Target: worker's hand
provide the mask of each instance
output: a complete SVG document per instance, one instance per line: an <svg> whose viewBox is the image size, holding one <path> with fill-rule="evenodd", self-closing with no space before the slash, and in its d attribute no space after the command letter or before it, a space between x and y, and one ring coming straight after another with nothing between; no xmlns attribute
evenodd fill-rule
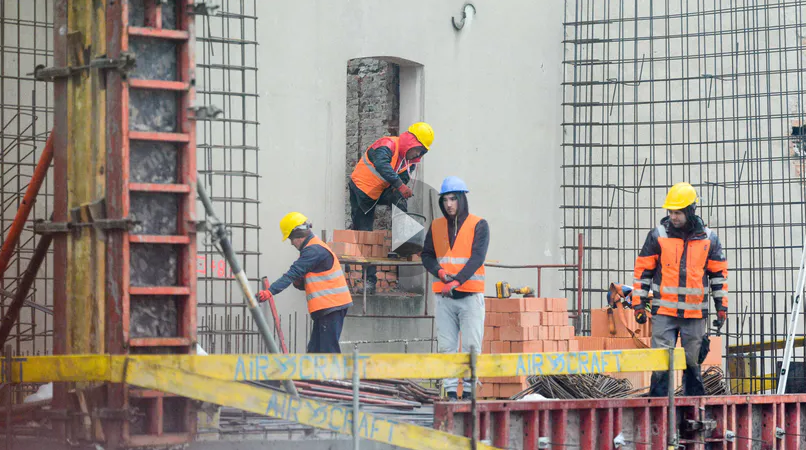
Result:
<svg viewBox="0 0 806 450"><path fill-rule="evenodd" d="M454 280L450 282L445 284L444 285L442 289L441 294L441 295L447 297L453 297L453 290L457 288L460 284L458 281Z"/></svg>
<svg viewBox="0 0 806 450"><path fill-rule="evenodd" d="M440 280L444 283L448 283L452 281L453 281L453 276L449 274L444 270L446 269L439 269L438 274Z"/></svg>
<svg viewBox="0 0 806 450"><path fill-rule="evenodd" d="M647 321L647 316L646 312L644 308L639 308L634 310L635 319L638 324L645 324Z"/></svg>
<svg viewBox="0 0 806 450"><path fill-rule="evenodd" d="M403 197L403 198L407 199L413 196L413 193L411 189L405 184L401 184L401 186L397 188Z"/></svg>
<svg viewBox="0 0 806 450"><path fill-rule="evenodd" d="M258 292L257 297L259 302L264 302L269 300L273 300L273 296L269 290L262 290Z"/></svg>
<svg viewBox="0 0 806 450"><path fill-rule="evenodd" d="M717 312L717 318L718 319L714 320L713 324L717 329L721 329L721 328L724 324L727 318L727 311L725 310L720 310L718 311Z"/></svg>

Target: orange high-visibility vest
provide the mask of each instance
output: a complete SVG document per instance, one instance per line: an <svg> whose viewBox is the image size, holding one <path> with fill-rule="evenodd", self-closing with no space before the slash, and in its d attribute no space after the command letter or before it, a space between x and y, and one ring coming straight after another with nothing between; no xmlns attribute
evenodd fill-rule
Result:
<svg viewBox="0 0 806 450"><path fill-rule="evenodd" d="M329 247L319 238L314 235L305 246L315 245L319 245L326 249L333 257L333 266L329 270L322 272L310 272L305 275L305 290L309 314L317 311L351 303L352 299L345 277L338 259Z"/></svg>
<svg viewBox="0 0 806 450"><path fill-rule="evenodd" d="M368 158L368 150L386 146L392 150L392 154L391 165L393 169L397 166L399 159L398 151L399 137L384 137L375 141L365 152L357 164L351 175L351 179L358 188L373 200L377 200L381 195L390 185L377 171L374 165Z"/></svg>
<svg viewBox="0 0 806 450"><path fill-rule="evenodd" d="M703 282L707 271L721 273L727 276L728 262L709 259L711 229L705 228L705 237L685 241L679 238L669 237L664 226L656 227L657 239L660 250L660 255L640 256L636 259L633 295L633 306L640 305L640 297L647 294L641 286L650 283L654 296L652 303L653 311L657 306L657 314L680 318L679 310L683 311L682 318L703 318L703 310L708 309L706 288ZM660 269L659 284L655 284L657 280L641 279L642 273L656 271ZM727 308L727 298L722 293L722 305ZM722 278L720 284L727 290L727 283ZM681 277L681 264L685 269L685 276Z"/></svg>
<svg viewBox="0 0 806 450"><path fill-rule="evenodd" d="M432 238L437 259L443 269L450 274L456 275L460 272L471 257L476 225L482 219L478 216L468 215L461 227L455 239L453 247L450 247L447 218L443 217L436 219L432 222L431 229ZM485 268L483 263L476 272L463 284L456 288L459 292L483 293L485 288ZM432 288L435 293L440 293L445 284L438 280L432 284Z"/></svg>

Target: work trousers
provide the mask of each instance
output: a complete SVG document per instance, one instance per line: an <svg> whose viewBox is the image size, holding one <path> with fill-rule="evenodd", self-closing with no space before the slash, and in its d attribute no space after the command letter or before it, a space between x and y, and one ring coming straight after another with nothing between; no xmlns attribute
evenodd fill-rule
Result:
<svg viewBox="0 0 806 450"><path fill-rule="evenodd" d="M383 191L376 204L369 209L368 211L364 212L357 192L358 188L351 184L350 189L350 201L351 209L352 229L360 231L373 231L375 215L375 206L380 205L390 206L393 204L404 212L407 212L407 202L397 190L390 187ZM367 273L366 280L368 284L373 285L377 282L376 266L366 266Z"/></svg>
<svg viewBox="0 0 806 450"><path fill-rule="evenodd" d="M684 396L701 396L705 395L700 366L697 362L706 328L706 319L687 319L656 314L652 316L652 348L674 348L679 334L685 352L686 366L682 379ZM664 397L668 396L669 376L668 371L658 371L652 373L649 397Z"/></svg>
<svg viewBox="0 0 806 450"><path fill-rule="evenodd" d="M472 346L476 348L477 353L481 353L481 348L483 337L485 313L485 301L483 293L476 293L459 299L455 299L436 294L436 322L438 338L438 353L457 353L459 349L459 335L461 331L462 349L463 353L469 353ZM444 379L443 385L446 392L457 392L458 378ZM472 379L463 379L463 392L470 392L472 385Z"/></svg>
<svg viewBox="0 0 806 450"><path fill-rule="evenodd" d="M313 319L313 326L311 332L310 340L307 347L307 353L340 353L339 341L342 330L345 317L347 313L348 309L344 309L335 311L320 317Z"/></svg>

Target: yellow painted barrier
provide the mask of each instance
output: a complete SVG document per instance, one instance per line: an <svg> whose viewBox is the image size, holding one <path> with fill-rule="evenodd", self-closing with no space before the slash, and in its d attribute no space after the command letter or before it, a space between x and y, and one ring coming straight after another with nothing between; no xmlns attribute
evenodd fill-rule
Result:
<svg viewBox="0 0 806 450"><path fill-rule="evenodd" d="M104 381L121 382L124 364L138 362L157 364L216 379L233 381L272 380L319 380L352 379L353 355L327 354L246 354L197 356L183 355L137 355L121 356L99 355L16 357L12 365L12 382L86 381ZM661 349L636 349L605 351L479 355L477 369L478 377L500 377L530 375L555 375L655 371L668 369L668 351ZM359 354L359 376L363 379L411 378L434 379L470 376L469 354ZM685 369L684 349L678 347L675 351L675 369Z"/></svg>
<svg viewBox="0 0 806 450"><path fill-rule="evenodd" d="M173 368L161 366L139 358L128 362L126 373L126 382L133 385L175 394L181 396L308 425L352 436L353 413L351 408L302 398L294 398L282 392L254 387L247 384L219 380ZM401 422L381 416L358 411L359 437L412 450L470 448L470 439L437 430ZM494 449L497 448L478 442L477 449Z"/></svg>

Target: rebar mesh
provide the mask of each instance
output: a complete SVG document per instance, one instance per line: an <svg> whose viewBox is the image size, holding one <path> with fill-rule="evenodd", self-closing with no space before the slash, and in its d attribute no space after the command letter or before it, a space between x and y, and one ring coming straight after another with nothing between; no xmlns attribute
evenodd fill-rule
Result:
<svg viewBox="0 0 806 450"><path fill-rule="evenodd" d="M214 106L222 110L222 114L211 120L199 121L197 125L197 142L199 178L205 184L219 218L228 225L232 242L244 271L251 277L259 276L259 259L260 225L259 221L258 130L257 48L256 35L257 20L256 9L257 0L226 0L218 3L220 7L211 16L198 16L196 23L197 45L197 104ZM209 353L231 353L267 351L254 327L241 292L225 260L207 241L206 237L200 233L198 255L198 334L201 346ZM204 211L199 205L197 211Z"/></svg>
<svg viewBox="0 0 806 450"><path fill-rule="evenodd" d="M713 2L674 0L642 2L567 0L564 22L563 145L562 211L566 260L573 259L577 233L586 233L584 310L603 307L609 282L632 283L634 261L647 234L666 213L659 208L670 185L687 180L699 190L698 214L719 235L729 260L730 313L726 329L727 346L783 339L799 264L805 222L802 124L804 119L803 95L804 69L804 1L717 0ZM775 364L783 352L767 347L741 358L730 354L726 361L734 392L747 390L751 378L776 376ZM572 287L575 279L568 273L565 285ZM581 331L591 330L586 316ZM740 363L744 370L730 369Z"/></svg>
<svg viewBox="0 0 806 450"><path fill-rule="evenodd" d="M52 34L53 2L49 0L30 0L17 2L4 0L0 2L0 104L2 155L0 161L0 223L4 240L13 221L52 126L52 87L49 83L35 81L32 74L36 65L52 66ZM48 294L52 287L52 257L49 256L27 298L28 304L20 311L20 317L7 342L11 344L16 354L49 354L52 343L52 301ZM48 179L43 184L0 286L7 293L14 292L40 237L31 231L32 221L39 219L47 219L52 207L52 182ZM4 314L11 299L3 294L0 314Z"/></svg>

